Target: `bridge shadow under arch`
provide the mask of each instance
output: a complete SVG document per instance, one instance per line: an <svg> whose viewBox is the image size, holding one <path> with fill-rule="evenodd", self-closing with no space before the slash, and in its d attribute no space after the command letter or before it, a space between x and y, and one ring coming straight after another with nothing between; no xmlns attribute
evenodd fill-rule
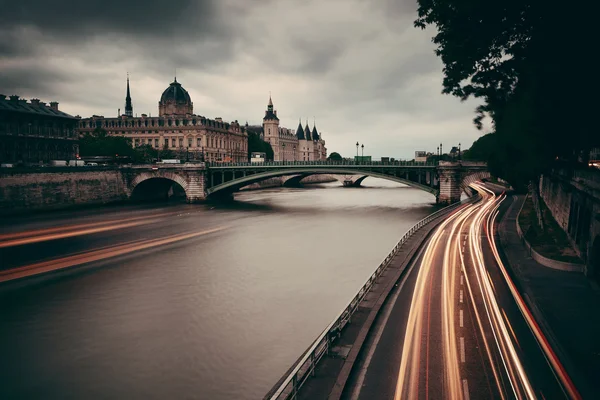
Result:
<svg viewBox="0 0 600 400"><path fill-rule="evenodd" d="M403 184L423 190L437 197L439 191L437 188L396 176L372 171L332 168L320 168L316 170L304 167L281 170L269 171L261 172L230 180L216 185L206 190L208 196L222 195L226 193L231 193L236 192L243 187L255 183L271 178L292 175L306 176L311 175L359 175L364 179L369 176L371 177L383 179Z"/></svg>
<svg viewBox="0 0 600 400"><path fill-rule="evenodd" d="M144 180L136 184L131 193L130 199L134 202L147 202L170 201L186 201L186 191L179 183L171 179L163 177L153 177Z"/></svg>

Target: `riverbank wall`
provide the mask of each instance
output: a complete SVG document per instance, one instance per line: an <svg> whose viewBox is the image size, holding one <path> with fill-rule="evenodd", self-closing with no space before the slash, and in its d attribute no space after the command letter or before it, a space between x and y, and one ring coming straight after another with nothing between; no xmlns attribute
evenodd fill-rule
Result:
<svg viewBox="0 0 600 400"><path fill-rule="evenodd" d="M291 177L285 176L283 177L276 177L272 178L243 187L241 190L245 191L248 190L256 190L268 188L279 187L284 186L284 183ZM311 175L302 179L301 184L309 184L328 183L338 181L333 175Z"/></svg>
<svg viewBox="0 0 600 400"><path fill-rule="evenodd" d="M119 170L88 170L63 168L50 173L42 172L33 173L29 172L25 173L17 171L2 171L0 178L0 214L4 214L29 210L48 210L83 205L99 205L126 200L128 196L123 176Z"/></svg>

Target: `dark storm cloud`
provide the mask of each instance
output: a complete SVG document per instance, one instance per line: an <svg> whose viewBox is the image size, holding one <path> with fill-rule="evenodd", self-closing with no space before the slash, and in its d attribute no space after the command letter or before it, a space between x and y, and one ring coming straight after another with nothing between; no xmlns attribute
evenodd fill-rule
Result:
<svg viewBox="0 0 600 400"><path fill-rule="evenodd" d="M69 77L64 73L59 70L50 69L37 66L28 66L16 65L12 67L4 68L0 74L0 91L6 95L21 94L23 91L39 93L40 97L45 98L49 95L55 96L57 86L68 81L72 77Z"/></svg>
<svg viewBox="0 0 600 400"><path fill-rule="evenodd" d="M196 113L260 122L268 94L272 90L284 126L295 128L298 116L315 116L331 140L328 145L332 151L352 152L353 140L345 140L346 135L356 136L368 125L372 144L385 142L402 124L403 140L408 141L405 155L413 152L411 138L421 140L430 134L432 144L439 143L438 132L449 132L464 144L459 132L471 129L472 106L441 95L441 62L433 55L432 34L413 28L417 8L416 0L175 0L165 2L98 0L0 0L0 93L60 101L66 112L88 116L94 114L115 115L124 103L126 73L130 72L135 113L155 113L160 94L172 79L176 67L178 80L191 92ZM457 123L458 114L465 124Z"/></svg>
<svg viewBox="0 0 600 400"><path fill-rule="evenodd" d="M48 35L66 37L72 40L80 40L81 36L102 35L109 33L122 33L138 35L160 36L188 30L203 31L211 27L210 22L215 13L214 3L209 0L172 0L165 2L134 0L27 0L23 1L7 0L0 5L0 25L5 32L21 26L33 27Z"/></svg>

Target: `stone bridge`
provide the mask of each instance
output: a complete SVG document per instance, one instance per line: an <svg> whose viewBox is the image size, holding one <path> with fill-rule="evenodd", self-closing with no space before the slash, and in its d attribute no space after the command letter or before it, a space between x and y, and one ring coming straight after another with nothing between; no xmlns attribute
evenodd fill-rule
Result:
<svg viewBox="0 0 600 400"><path fill-rule="evenodd" d="M188 202L202 201L209 197L231 197L233 193L248 185L275 177L290 177L289 181L299 181L307 176L318 174L355 176L359 178L348 183L355 186L359 185L366 177L376 177L408 185L428 192L435 196L438 202L448 204L460 201L461 191L469 192L468 184L476 180L489 177L485 163L451 162L442 162L438 164L407 162L374 162L364 163L342 162L273 162L271 163L217 163L147 166L139 166L128 169L124 174L128 191L133 198L137 194L145 197L154 193L164 192L171 182L176 182L184 191Z"/></svg>
<svg viewBox="0 0 600 400"><path fill-rule="evenodd" d="M468 184L474 180L490 177L485 164L463 162L434 164L403 162L386 163L382 162L357 163L343 162L279 162L258 164L243 163L229 164L180 164L144 165L116 167L1 168L0 173L0 212L9 212L20 209L43 209L82 204L100 204L131 199L147 200L167 198L171 196L181 196L191 203L205 200L209 197L230 197L242 187L274 177L283 177L287 184L294 184L311 175L327 174L336 176L349 185L358 185L367 177L371 176L409 185L431 193L441 203L453 203L459 201L462 191L469 192Z"/></svg>

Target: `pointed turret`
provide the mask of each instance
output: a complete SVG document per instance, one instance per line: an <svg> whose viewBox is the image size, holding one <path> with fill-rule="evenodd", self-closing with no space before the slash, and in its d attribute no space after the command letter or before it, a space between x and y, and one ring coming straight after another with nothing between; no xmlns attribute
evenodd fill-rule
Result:
<svg viewBox="0 0 600 400"><path fill-rule="evenodd" d="M126 98L125 111L125 115L131 117L133 116L133 110L130 92L129 76L127 74L127 87Z"/></svg>
<svg viewBox="0 0 600 400"><path fill-rule="evenodd" d="M298 127L296 131L296 136L298 140L305 140L304 129L302 126L301 121L301 119L300 118Z"/></svg>
<svg viewBox="0 0 600 400"><path fill-rule="evenodd" d="M305 129L305 134L306 140L312 140L311 133L311 131L308 124L308 120L307 119L306 125L304 131Z"/></svg>
<svg viewBox="0 0 600 400"><path fill-rule="evenodd" d="M315 142L316 141L320 139L320 137L316 129L316 122L313 126L312 134L312 138Z"/></svg>
<svg viewBox="0 0 600 400"><path fill-rule="evenodd" d="M262 119L265 120L270 120L268 119L275 120L279 120L274 109L271 97L270 95L269 100L269 101L265 115L266 116Z"/></svg>

